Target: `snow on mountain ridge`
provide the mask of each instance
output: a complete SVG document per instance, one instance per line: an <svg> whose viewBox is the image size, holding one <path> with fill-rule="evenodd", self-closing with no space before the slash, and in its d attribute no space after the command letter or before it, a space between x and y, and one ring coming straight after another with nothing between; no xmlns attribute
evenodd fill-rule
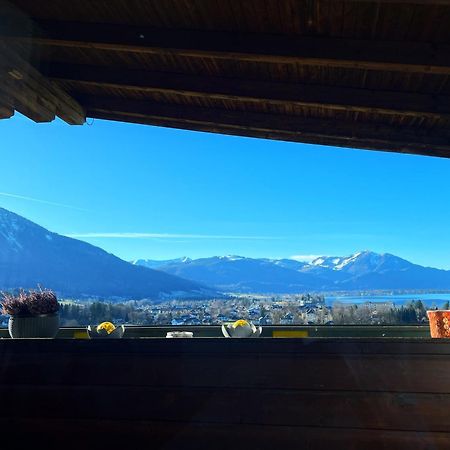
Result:
<svg viewBox="0 0 450 450"><path fill-rule="evenodd" d="M24 248L19 241L17 235L21 228L18 224L18 216L0 207L0 235L4 237L8 243L11 249L12 249L16 252Z"/></svg>
<svg viewBox="0 0 450 450"><path fill-rule="evenodd" d="M447 289L450 284L450 271L422 267L394 255L386 253L380 254L369 251L360 251L351 255L342 257L334 256L321 256L309 263L290 258L251 258L231 256L216 256L196 259L188 264L170 264L159 266L160 270L228 292L257 292L280 293L303 292L307 290L323 291L332 290L411 289Z"/></svg>
<svg viewBox="0 0 450 450"><path fill-rule="evenodd" d="M236 255L224 255L212 257L217 260L230 261L258 260L282 266L289 264L290 268L295 268L298 270L302 268L314 267L334 270L339 271L356 262L363 257L370 257L370 265L376 265L385 255L367 251L360 251L351 255L342 257L338 256L321 256L316 258L310 262L301 262L292 258L253 258ZM184 256L182 257L168 260L137 259L130 262L134 264L150 267L164 266L170 264L189 263L197 260ZM204 260L209 258L199 258Z"/></svg>
<svg viewBox="0 0 450 450"><path fill-rule="evenodd" d="M337 264L335 265L334 270L340 270L349 264L355 261L361 256L363 252L358 252L342 260Z"/></svg>
<svg viewBox="0 0 450 450"><path fill-rule="evenodd" d="M326 268L333 268L347 258L344 257L328 256L322 256L318 258L317 258L308 265L313 266L318 266Z"/></svg>
<svg viewBox="0 0 450 450"><path fill-rule="evenodd" d="M325 262L325 258L323 257L321 257L316 259L311 262L311 265L321 265Z"/></svg>
<svg viewBox="0 0 450 450"><path fill-rule="evenodd" d="M372 266L378 265L388 254L380 254L367 250L363 251L360 251L348 256L343 257L329 256L322 256L317 258L310 263L310 267L320 267L333 270L340 271L344 269L361 260L365 260L365 262Z"/></svg>
<svg viewBox="0 0 450 450"><path fill-rule="evenodd" d="M219 259L224 259L230 261L236 261L246 259L248 258L242 256L236 255L227 255L225 256L219 256Z"/></svg>
<svg viewBox="0 0 450 450"><path fill-rule="evenodd" d="M186 256L182 257L168 260L159 260L145 259L141 258L129 261L131 264L135 265L139 265L150 268L161 266L169 264L188 263L192 261L192 259Z"/></svg>

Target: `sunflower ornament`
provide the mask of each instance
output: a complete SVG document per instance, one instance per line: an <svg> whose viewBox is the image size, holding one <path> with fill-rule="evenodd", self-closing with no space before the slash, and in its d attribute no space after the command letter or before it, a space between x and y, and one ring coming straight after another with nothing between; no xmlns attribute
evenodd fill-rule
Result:
<svg viewBox="0 0 450 450"><path fill-rule="evenodd" d="M244 338L259 337L262 332L262 327L256 328L254 324L249 322L246 320L240 319L233 323L227 324L222 324L222 331L223 335L227 338Z"/></svg>
<svg viewBox="0 0 450 450"><path fill-rule="evenodd" d="M97 326L92 327L90 324L87 328L88 335L91 339L96 338L107 338L118 339L122 338L125 331L125 326L121 325L117 327L111 322L103 322Z"/></svg>

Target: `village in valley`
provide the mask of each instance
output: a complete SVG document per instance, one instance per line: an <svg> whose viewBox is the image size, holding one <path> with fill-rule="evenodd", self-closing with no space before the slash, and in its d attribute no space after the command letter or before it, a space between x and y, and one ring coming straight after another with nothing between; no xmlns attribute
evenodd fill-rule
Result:
<svg viewBox="0 0 450 450"><path fill-rule="evenodd" d="M336 301L331 305L327 304L324 294L304 294L269 295L255 294L236 294L223 298L216 298L205 300L177 300L156 301L146 300L117 302L69 300L62 300L60 313L63 326L83 326L108 320L118 324L149 326L185 326L216 325L243 319L249 320L256 325L334 325L361 324L373 325L396 324L418 324L426 322L426 308L422 300L412 300L402 305L396 305L392 302L368 302L353 304ZM7 316L0 318L7 321Z"/></svg>

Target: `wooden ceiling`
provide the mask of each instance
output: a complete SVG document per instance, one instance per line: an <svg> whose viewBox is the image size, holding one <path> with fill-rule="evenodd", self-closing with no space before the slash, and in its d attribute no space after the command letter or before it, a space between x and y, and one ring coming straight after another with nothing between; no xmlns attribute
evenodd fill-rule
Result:
<svg viewBox="0 0 450 450"><path fill-rule="evenodd" d="M450 0L163 0L0 0L0 118L10 117L16 110L38 122L51 121L57 116L71 124L82 124L87 117L246 136L330 145L450 157Z"/></svg>

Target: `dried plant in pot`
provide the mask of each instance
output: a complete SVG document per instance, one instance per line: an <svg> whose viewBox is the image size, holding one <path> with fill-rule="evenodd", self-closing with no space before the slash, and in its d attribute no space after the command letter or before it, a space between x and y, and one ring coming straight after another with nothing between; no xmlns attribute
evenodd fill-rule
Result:
<svg viewBox="0 0 450 450"><path fill-rule="evenodd" d="M428 310L427 314L429 321L431 337L434 338L450 338L450 310Z"/></svg>
<svg viewBox="0 0 450 450"><path fill-rule="evenodd" d="M40 289L36 290L31 290L27 291L21 290L16 294L8 293L2 293L2 313L10 316L8 326L9 333L12 338L53 338L57 335L59 328L59 304L56 296L53 291Z"/></svg>

